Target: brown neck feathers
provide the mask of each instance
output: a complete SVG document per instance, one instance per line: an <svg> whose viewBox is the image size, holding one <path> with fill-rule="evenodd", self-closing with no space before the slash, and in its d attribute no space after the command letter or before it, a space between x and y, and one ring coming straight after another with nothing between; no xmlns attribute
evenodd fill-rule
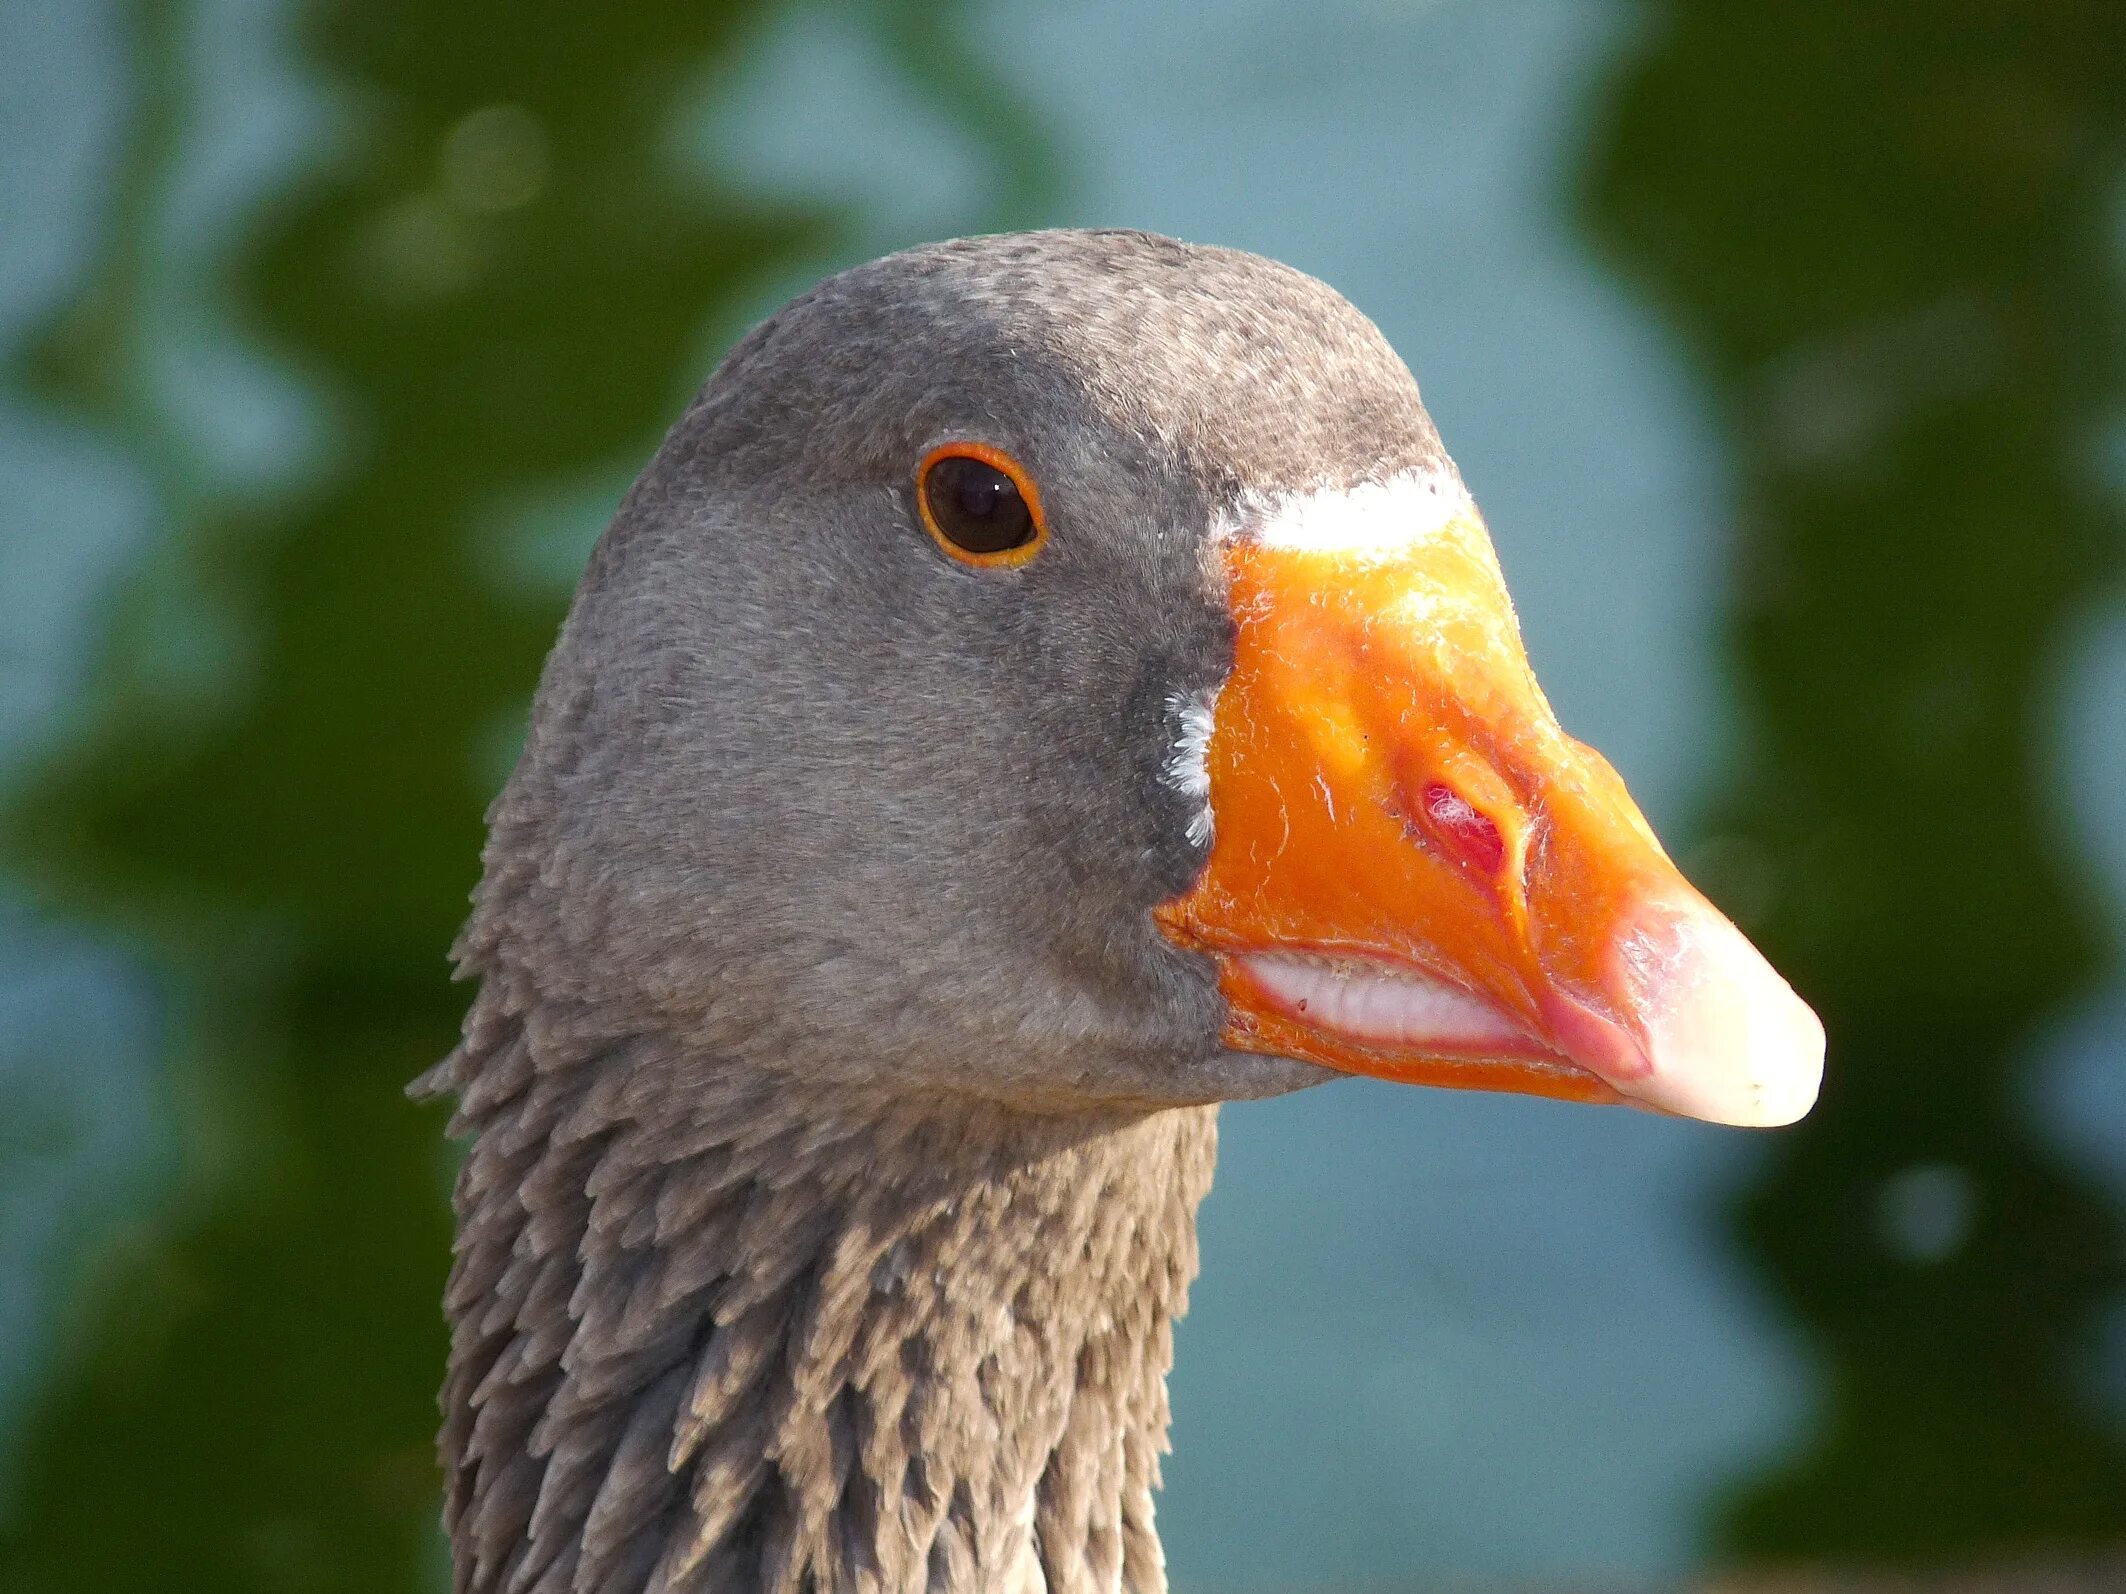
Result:
<svg viewBox="0 0 2126 1594"><path fill-rule="evenodd" d="M507 1003L490 981L458 1051L425 1083L459 1095L457 1129L472 1141L457 1187L458 1253L446 1300L454 1331L442 1441L459 1594L753 1594L1164 1591L1151 1499L1165 1442L1171 1329L1196 1266L1194 1212L1211 1179L1214 1109L1039 1117L964 1099L833 1101L756 1068L726 1068L655 1037L600 1035L593 1020Z"/></svg>

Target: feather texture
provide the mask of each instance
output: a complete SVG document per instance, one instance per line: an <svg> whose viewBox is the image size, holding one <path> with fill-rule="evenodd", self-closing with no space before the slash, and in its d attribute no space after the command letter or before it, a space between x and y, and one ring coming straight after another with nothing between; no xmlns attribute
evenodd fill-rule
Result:
<svg viewBox="0 0 2126 1594"><path fill-rule="evenodd" d="M542 1027L483 994L460 1052L428 1083L460 1093L457 1129L473 1139L457 1187L461 1240L446 1300L455 1325L443 1440L459 1594L633 1594L636 1590L887 1591L1043 1588L1054 1594L1153 1593L1166 1587L1151 1514L1166 1429L1171 1330L1196 1265L1193 1213L1211 1178L1215 1109L1181 1108L1148 1114L1034 1115L969 1100L885 1101L824 1121L805 1090L763 1091L760 1079L662 1055L678 1043L639 1035L583 1046L573 1061L529 1039Z"/></svg>

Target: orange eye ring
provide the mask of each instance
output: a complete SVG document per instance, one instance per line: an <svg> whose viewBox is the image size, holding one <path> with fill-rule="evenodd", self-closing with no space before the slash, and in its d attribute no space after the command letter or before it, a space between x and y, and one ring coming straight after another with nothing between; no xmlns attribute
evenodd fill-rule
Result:
<svg viewBox="0 0 2126 1594"><path fill-rule="evenodd" d="M924 455L916 470L916 500L923 524L938 546L957 562L978 568L1007 568L1021 565L1032 559L1046 543L1048 533L1040 495L1029 472L1009 453L987 444L970 441L953 441L937 446ZM936 498L941 483L933 480L934 470L949 461L969 461L1005 479L1024 507L1026 532L1020 539L1003 546L985 547L968 534L971 522L960 521L960 537L952 533L960 511Z"/></svg>

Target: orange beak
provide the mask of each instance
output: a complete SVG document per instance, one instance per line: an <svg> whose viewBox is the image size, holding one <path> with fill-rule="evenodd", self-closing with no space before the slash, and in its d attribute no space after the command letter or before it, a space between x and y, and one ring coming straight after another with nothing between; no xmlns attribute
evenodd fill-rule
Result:
<svg viewBox="0 0 2126 1594"><path fill-rule="evenodd" d="M1610 766L1562 732L1532 675L1490 542L1474 507L1451 479L1407 477L1342 493L1314 493L1259 510L1222 545L1237 632L1234 667L1216 702L1204 757L1213 843L1206 869L1188 893L1156 911L1168 936L1215 959L1230 1010L1226 1044L1400 1081L1640 1105L1728 1124L1773 1125L1797 1120L1816 1099L1824 1045L1820 1022L1745 938L1680 876Z"/></svg>

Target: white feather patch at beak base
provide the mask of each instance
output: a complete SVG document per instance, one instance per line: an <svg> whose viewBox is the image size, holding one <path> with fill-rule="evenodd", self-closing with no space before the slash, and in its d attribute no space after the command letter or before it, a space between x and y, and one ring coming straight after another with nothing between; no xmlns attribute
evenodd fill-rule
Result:
<svg viewBox="0 0 2126 1594"><path fill-rule="evenodd" d="M1393 555L1441 534L1456 520L1474 515L1474 506L1462 481L1449 469L1404 471L1383 479L1342 487L1320 487L1244 495L1236 511L1213 533L1219 540L1241 535L1270 548L1307 553L1332 553L1360 557Z"/></svg>
<svg viewBox="0 0 2126 1594"><path fill-rule="evenodd" d="M1209 846L1214 836L1214 819L1210 801L1208 751L1215 724L1216 688L1193 694L1171 693L1166 705L1174 726L1174 738L1162 770L1162 781L1191 804L1186 833L1189 844L1200 849Z"/></svg>

